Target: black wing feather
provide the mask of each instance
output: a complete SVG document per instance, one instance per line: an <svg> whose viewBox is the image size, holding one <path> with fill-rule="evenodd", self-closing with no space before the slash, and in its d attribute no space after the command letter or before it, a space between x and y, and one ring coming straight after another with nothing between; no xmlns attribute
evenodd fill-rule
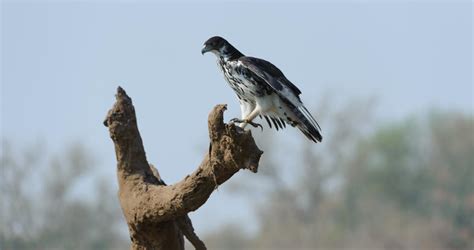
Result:
<svg viewBox="0 0 474 250"><path fill-rule="evenodd" d="M266 116L263 117L266 119L266 120L270 128L272 128L271 122L270 121L268 117Z"/></svg>
<svg viewBox="0 0 474 250"><path fill-rule="evenodd" d="M271 119L277 131L279 130L279 127L277 123L275 118L271 117L270 119Z"/></svg>
<svg viewBox="0 0 474 250"><path fill-rule="evenodd" d="M296 96L300 96L301 92L293 83L291 83L277 67L271 63L265 60L257 58L244 56L238 59L244 66L248 68L254 73L265 80L273 88L277 90L282 90L283 88L282 84L286 85Z"/></svg>

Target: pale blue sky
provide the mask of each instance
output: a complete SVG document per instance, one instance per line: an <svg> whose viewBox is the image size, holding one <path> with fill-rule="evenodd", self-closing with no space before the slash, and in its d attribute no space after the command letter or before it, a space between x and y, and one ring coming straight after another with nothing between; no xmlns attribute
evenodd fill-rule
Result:
<svg viewBox="0 0 474 250"><path fill-rule="evenodd" d="M99 158L99 172L109 176L115 186L115 158L112 143L102 121L113 102L116 86L121 85L134 100L139 124L149 161L157 165L162 175L168 183L176 182L192 171L200 162L207 143L207 114L216 103L229 103L226 120L239 115L239 109L234 94L224 81L212 55L201 56L200 50L204 41L212 35L220 35L226 38L244 53L272 61L303 91L302 97L309 107L315 107L324 94L339 101L354 97L378 97L377 110L384 119L394 119L436 108L473 112L472 49L472 3L451 1L431 3L426 1L420 2L367 1L299 3L181 3L177 4L145 2L114 3L110 2L24 2L4 1L2 5L2 47L1 118L2 136L21 146L42 138L53 152L59 150L66 144L77 141L84 143ZM218 192L194 217L199 231L211 230L225 221L245 221L249 212L229 217L231 206L244 201L231 199L225 192ZM287 138L301 136L298 132L290 130L271 135ZM330 125L319 119L323 130ZM212 222L205 222L211 215L216 217Z"/></svg>

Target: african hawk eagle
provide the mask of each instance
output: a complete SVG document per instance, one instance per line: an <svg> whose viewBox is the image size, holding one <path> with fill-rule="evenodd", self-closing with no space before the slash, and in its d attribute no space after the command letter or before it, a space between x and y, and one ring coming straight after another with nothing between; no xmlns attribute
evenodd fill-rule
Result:
<svg viewBox="0 0 474 250"><path fill-rule="evenodd" d="M298 128L311 140L315 142L322 142L321 130L320 126L304 106L299 96L301 92L294 84L290 82L278 68L271 63L265 60L253 57L246 56L239 51L222 37L216 36L205 41L202 53L210 52L214 53L218 58L218 64L224 74L225 78L238 97L240 103L241 113L241 119L232 119L231 122L240 123L240 127L244 128L248 124L257 127L262 125L252 122L257 116L264 117L271 128L273 124L277 130L286 127L286 123Z"/></svg>

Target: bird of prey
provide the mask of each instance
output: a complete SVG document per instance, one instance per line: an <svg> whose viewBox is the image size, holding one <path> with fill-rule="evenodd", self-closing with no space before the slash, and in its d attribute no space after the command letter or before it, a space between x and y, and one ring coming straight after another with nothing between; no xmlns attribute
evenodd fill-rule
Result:
<svg viewBox="0 0 474 250"><path fill-rule="evenodd" d="M248 124L257 127L262 125L252 122L257 116L264 117L271 129L272 125L277 129L286 127L286 123L298 128L303 132L306 137L315 142L321 142L322 138L320 126L304 106L299 96L301 92L294 84L290 82L278 68L271 63L265 60L253 57L246 56L243 54L222 37L215 36L208 39L204 44L201 53L211 52L218 57L218 64L223 72L225 78L238 97L240 103L241 113L241 119L235 118L230 121L241 124L239 126L243 128Z"/></svg>

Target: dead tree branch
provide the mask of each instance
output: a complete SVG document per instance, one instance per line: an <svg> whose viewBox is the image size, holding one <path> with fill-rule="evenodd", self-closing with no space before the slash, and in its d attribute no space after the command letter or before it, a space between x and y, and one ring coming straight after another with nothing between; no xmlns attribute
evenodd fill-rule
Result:
<svg viewBox="0 0 474 250"><path fill-rule="evenodd" d="M104 125L109 128L110 136L114 142L117 161L117 171L119 187L119 198L123 213L128 224L133 249L184 249L183 234L193 244L196 249L205 249L205 245L196 235L187 214L203 205L217 186L223 183L241 169L247 169L257 173L259 160L263 152L256 145L251 133L233 125L224 124L223 117L226 105L218 105L213 109L208 118L210 144L209 151L200 165L195 171L176 184L166 186L160 177L157 170L147 162L142 140L138 130L134 107L131 99L120 86L116 95L116 101L112 109L108 112Z"/></svg>

